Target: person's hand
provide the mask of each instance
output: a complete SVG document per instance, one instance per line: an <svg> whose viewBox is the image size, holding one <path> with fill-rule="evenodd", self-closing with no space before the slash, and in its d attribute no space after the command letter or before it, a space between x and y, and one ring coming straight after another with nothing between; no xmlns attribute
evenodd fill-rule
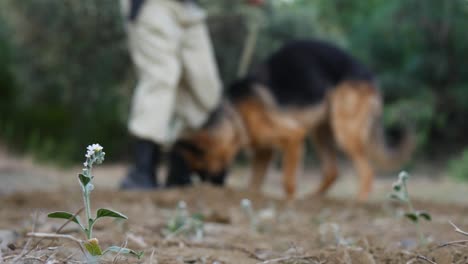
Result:
<svg viewBox="0 0 468 264"><path fill-rule="evenodd" d="M251 5L252 6L260 6L264 4L265 2L265 0L246 0L247 4Z"/></svg>

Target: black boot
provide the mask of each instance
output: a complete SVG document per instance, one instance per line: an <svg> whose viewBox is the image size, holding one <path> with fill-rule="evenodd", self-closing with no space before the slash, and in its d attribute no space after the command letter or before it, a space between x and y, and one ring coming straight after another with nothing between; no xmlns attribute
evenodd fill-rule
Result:
<svg viewBox="0 0 468 264"><path fill-rule="evenodd" d="M159 164L160 160L161 152L161 147L153 142L148 140L141 139L137 139L135 143L134 164L133 168L129 172L125 179L120 183L120 188L125 190L136 189L153 189L158 187L158 185L155 173L155 167Z"/></svg>
<svg viewBox="0 0 468 264"><path fill-rule="evenodd" d="M173 148L169 154L168 174L166 182L166 186L169 187L183 186L187 186L192 184L191 175L192 171L188 163L177 148Z"/></svg>

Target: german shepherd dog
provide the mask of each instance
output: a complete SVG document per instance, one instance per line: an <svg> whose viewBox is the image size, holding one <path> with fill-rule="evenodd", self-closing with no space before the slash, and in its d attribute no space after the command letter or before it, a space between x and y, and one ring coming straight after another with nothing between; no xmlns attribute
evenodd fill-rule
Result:
<svg viewBox="0 0 468 264"><path fill-rule="evenodd" d="M296 189L296 172L302 156L304 141L311 136L320 160L323 178L316 194L324 194L334 182L338 175L336 150L340 149L351 159L360 179L358 200L366 200L370 192L374 176L373 160L383 167L392 167L397 166L409 158L414 147L414 141L408 129L398 130L399 139L397 144L390 149L384 142L384 131L381 124L382 108L382 99L373 74L363 65L344 51L328 43L314 40L301 40L289 43L274 53L252 73L230 86L221 105L202 129L181 139L174 147L185 157L193 170L204 176L211 175L211 181L222 185L224 178L220 175L232 163L237 153L242 149L249 149L253 155L253 169L250 187L256 190L260 188L275 150L282 152L283 185L288 199L293 199Z"/></svg>

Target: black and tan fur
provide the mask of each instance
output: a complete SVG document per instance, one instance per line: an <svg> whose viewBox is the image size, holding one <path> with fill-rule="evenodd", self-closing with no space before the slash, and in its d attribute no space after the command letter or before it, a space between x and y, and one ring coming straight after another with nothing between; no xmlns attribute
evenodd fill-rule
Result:
<svg viewBox="0 0 468 264"><path fill-rule="evenodd" d="M317 190L317 194L324 194L334 182L338 174L336 150L341 150L351 159L360 178L360 184L358 198L363 201L369 196L374 175L373 160L384 166L397 165L408 159L414 145L409 133L402 138L398 147L391 151L385 147L380 121L382 113L382 99L373 75L368 69L345 52L330 44L318 41L303 40L289 43L274 54L252 74L236 82L228 89L225 100L204 128L180 141L179 148L195 171L218 174L227 168L241 149L249 149L253 155L251 188L259 189L275 151L280 151L282 155L283 185L288 198L293 198L296 191L296 171L302 159L304 142L308 137L312 139L322 164L323 179Z"/></svg>

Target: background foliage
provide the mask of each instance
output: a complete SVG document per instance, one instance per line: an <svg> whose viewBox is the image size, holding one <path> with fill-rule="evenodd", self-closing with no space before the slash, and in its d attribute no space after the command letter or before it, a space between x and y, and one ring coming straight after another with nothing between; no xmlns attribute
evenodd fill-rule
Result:
<svg viewBox="0 0 468 264"><path fill-rule="evenodd" d="M261 29L253 63L257 63L286 41L296 38L314 37L329 40L350 51L378 73L387 106L385 120L388 125L403 117L415 125L422 153L430 157L435 153L452 149L459 150L467 143L468 124L464 121L468 113L468 68L465 64L468 57L468 35L465 30L468 23L468 2L463 0L395 0L391 1L379 0L358 1L336 0L273 0L261 10L248 8L239 1L225 0L201 0L211 16L208 21L223 81L227 84L235 78L240 56L249 25L254 21L260 22ZM0 136L17 149L31 151L39 157L65 160L76 160L80 158L79 150L91 141L99 141L118 159L127 149L128 136L125 128L129 101L134 83L134 75L127 52L124 29L119 7L116 0L21 0L3 0L0 4Z"/></svg>
<svg viewBox="0 0 468 264"><path fill-rule="evenodd" d="M80 149L88 143L98 141L108 148L109 153L120 153L127 135L124 125L130 89L126 83L129 73L129 62L124 39L124 30L121 23L119 7L114 1L75 1L71 0L59 1L54 0L38 1L12 1L1 2L2 19L6 21L7 33L3 34L2 45L9 48L8 57L2 64L11 75L14 81L14 88L9 95L11 104L7 115L2 118L1 122L3 138L24 150L31 150L40 158L50 158L64 161L81 159ZM2 86L13 87L2 83Z"/></svg>

